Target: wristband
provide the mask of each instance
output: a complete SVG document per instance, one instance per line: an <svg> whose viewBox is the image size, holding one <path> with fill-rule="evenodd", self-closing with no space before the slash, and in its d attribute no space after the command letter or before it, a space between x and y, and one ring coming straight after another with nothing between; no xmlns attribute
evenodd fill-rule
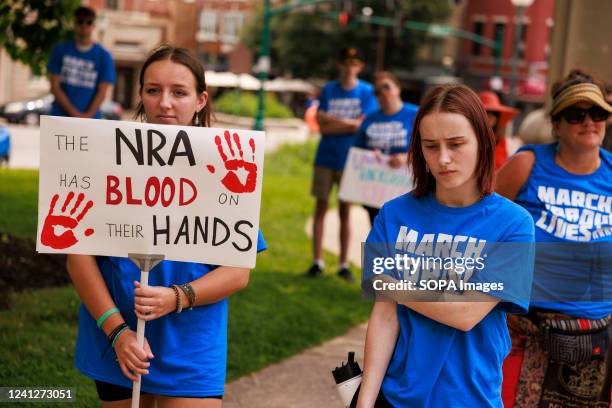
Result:
<svg viewBox="0 0 612 408"><path fill-rule="evenodd" d="M193 307L195 303L196 297L195 292L193 288L190 283L187 283L180 286L181 289L185 294L188 299L189 303L189 309L190 311Z"/></svg>
<svg viewBox="0 0 612 408"><path fill-rule="evenodd" d="M119 309L116 307L114 307L106 312L101 316L98 318L97 323L97 327L100 328L106 319L111 315L115 313L119 313Z"/></svg>
<svg viewBox="0 0 612 408"><path fill-rule="evenodd" d="M121 329L115 336L111 344L112 347L114 347L116 341L119 337L122 332L130 328L127 325Z"/></svg>
<svg viewBox="0 0 612 408"><path fill-rule="evenodd" d="M108 335L108 341L113 347L116 340L116 339L121 332L127 328L129 328L127 324L124 322L115 327L112 332Z"/></svg>

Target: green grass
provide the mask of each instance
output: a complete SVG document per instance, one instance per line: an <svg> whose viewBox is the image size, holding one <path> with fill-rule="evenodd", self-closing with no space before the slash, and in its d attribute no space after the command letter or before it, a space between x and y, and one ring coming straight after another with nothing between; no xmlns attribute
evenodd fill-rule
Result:
<svg viewBox="0 0 612 408"><path fill-rule="evenodd" d="M9 232L14 235L34 239L36 232L38 193L38 171L32 170L11 170L4 168L0 168L0 232Z"/></svg>
<svg viewBox="0 0 612 408"><path fill-rule="evenodd" d="M288 146L267 157L265 165L261 225L269 250L260 254L247 289L231 296L230 303L228 362L228 381L257 370L345 332L350 327L367 319L370 305L362 301L357 284L349 284L330 274L314 281L301 276L311 261L311 244L304 231L305 222L312 212L314 201L309 195L314 149L314 143L304 145ZM97 397L93 383L73 368L73 353L75 342L78 298L72 286L32 291L13 295L13 310L0 312L0 386L26 386L49 385L77 387L79 406L96 405ZM31 237L35 235L37 172L0 170L0 197L3 203L0 231ZM335 265L338 259L326 252L326 264Z"/></svg>
<svg viewBox="0 0 612 408"><path fill-rule="evenodd" d="M214 109L220 112L235 115L247 117L255 117L258 106L258 97L254 92L238 91L235 90L226 92L214 101ZM293 118L294 116L290 108L279 101L273 93L266 93L265 99L266 117L271 118L279 118L284 119Z"/></svg>

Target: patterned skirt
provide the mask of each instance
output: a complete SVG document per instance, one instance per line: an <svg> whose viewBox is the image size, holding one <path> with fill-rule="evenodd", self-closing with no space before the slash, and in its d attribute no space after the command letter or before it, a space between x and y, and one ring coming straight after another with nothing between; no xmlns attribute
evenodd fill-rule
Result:
<svg viewBox="0 0 612 408"><path fill-rule="evenodd" d="M608 343L607 347L600 348L602 354L596 358L581 359L582 361L569 362L551 358L550 353L546 350L551 350L540 324L535 323L546 319L579 321L569 316L553 313L530 312L528 316L508 315L508 325L512 342L512 350L504 362L503 373L502 396L505 408L610 408L612 388L612 354L610 340L610 325L606 326L608 333L605 337ZM568 355L568 360L576 360L575 352Z"/></svg>

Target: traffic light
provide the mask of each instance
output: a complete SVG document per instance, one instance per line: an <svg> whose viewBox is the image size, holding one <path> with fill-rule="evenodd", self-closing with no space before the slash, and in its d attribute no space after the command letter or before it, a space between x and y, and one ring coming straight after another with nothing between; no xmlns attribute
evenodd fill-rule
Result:
<svg viewBox="0 0 612 408"><path fill-rule="evenodd" d="M356 20L356 11L355 6L351 0L341 0L341 6L340 11L338 15L338 21L341 27L345 27Z"/></svg>
<svg viewBox="0 0 612 408"><path fill-rule="evenodd" d="M347 26L350 20L349 13L345 11L341 11L338 16L338 21L340 25L340 26L345 27Z"/></svg>

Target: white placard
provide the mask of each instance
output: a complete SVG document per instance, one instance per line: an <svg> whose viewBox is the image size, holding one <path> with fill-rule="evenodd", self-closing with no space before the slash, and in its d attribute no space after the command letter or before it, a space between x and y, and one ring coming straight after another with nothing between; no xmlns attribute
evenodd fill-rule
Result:
<svg viewBox="0 0 612 408"><path fill-rule="evenodd" d="M413 189L413 178L407 166L392 169L388 164L389 156L381 155L381 160L377 159L373 151L352 147L349 152L339 189L339 198L344 201L363 204L379 209L384 203Z"/></svg>
<svg viewBox="0 0 612 408"><path fill-rule="evenodd" d="M182 126L156 125L143 123L41 116L41 131L37 251L47 253L68 253L127 257L131 253L163 255L166 260L186 261L251 268L255 266L261 199L265 137L263 132Z"/></svg>

